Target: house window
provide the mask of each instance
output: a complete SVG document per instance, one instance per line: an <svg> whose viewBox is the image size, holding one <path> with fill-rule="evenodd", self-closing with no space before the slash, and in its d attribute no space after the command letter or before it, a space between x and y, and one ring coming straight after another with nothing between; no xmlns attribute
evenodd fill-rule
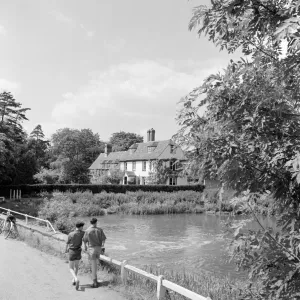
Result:
<svg viewBox="0 0 300 300"><path fill-rule="evenodd" d="M135 171L136 169L136 162L132 162L132 171Z"/></svg>
<svg viewBox="0 0 300 300"><path fill-rule="evenodd" d="M171 159L170 164L170 169L174 171L177 170L177 162L176 161L172 161Z"/></svg>
<svg viewBox="0 0 300 300"><path fill-rule="evenodd" d="M170 145L170 153L174 153L174 145Z"/></svg>
<svg viewBox="0 0 300 300"><path fill-rule="evenodd" d="M177 185L177 178L175 177L170 177L169 180L169 185Z"/></svg>
<svg viewBox="0 0 300 300"><path fill-rule="evenodd" d="M142 164L143 164L142 167L142 171L146 171L146 166L147 162L145 161L143 161Z"/></svg>
<svg viewBox="0 0 300 300"><path fill-rule="evenodd" d="M127 170L127 162L125 162L125 170Z"/></svg>

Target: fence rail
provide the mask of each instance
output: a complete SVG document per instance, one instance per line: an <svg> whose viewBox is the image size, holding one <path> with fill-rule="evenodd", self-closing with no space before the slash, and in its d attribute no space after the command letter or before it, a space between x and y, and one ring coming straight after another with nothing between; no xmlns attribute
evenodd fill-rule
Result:
<svg viewBox="0 0 300 300"><path fill-rule="evenodd" d="M127 276L127 271L130 271L140 275L152 281L157 283L157 299L160 300L165 299L167 289L177 293L188 298L192 300L211 300L211 298L202 296L196 293L176 284L165 279L162 275L158 276L152 274L140 269L130 265L128 265L126 260L122 261L122 262L111 258L104 255L100 255L100 259L107 262L111 263L121 268L121 279L125 285Z"/></svg>
<svg viewBox="0 0 300 300"><path fill-rule="evenodd" d="M55 234L56 232L56 231L53 226L49 220L46 220L35 217L25 214L14 211L10 209L5 209L7 208L0 207L0 210L5 210L3 211L11 212L18 215L24 216L26 221L26 224L28 224L28 218L34 219L39 221L42 222L46 223L48 229L49 227Z"/></svg>

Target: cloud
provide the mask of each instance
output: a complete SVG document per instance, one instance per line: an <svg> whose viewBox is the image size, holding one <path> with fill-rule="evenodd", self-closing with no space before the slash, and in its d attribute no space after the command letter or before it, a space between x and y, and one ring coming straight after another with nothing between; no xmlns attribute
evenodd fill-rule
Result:
<svg viewBox="0 0 300 300"><path fill-rule="evenodd" d="M74 25L74 23L73 19L67 16L61 12L57 11L54 11L50 12L50 14L51 15L58 21L62 23L68 24L70 25Z"/></svg>
<svg viewBox="0 0 300 300"><path fill-rule="evenodd" d="M52 134L56 132L58 129L67 127L69 126L65 123L49 122L44 122L36 123L29 121L28 121L23 124L24 129L29 135L37 125L41 125L43 132L45 136L45 139L50 139Z"/></svg>
<svg viewBox="0 0 300 300"><path fill-rule="evenodd" d="M90 38L94 37L95 33L96 32L86 29L85 26L82 24L80 24L80 28L83 29L87 37Z"/></svg>
<svg viewBox="0 0 300 300"><path fill-rule="evenodd" d="M20 86L18 83L11 81L8 80L3 78L0 78L0 91L2 91L6 90L12 92L17 90L21 87Z"/></svg>
<svg viewBox="0 0 300 300"><path fill-rule="evenodd" d="M0 25L0 35L1 35L5 36L7 32L5 28L3 27L5 26Z"/></svg>
<svg viewBox="0 0 300 300"><path fill-rule="evenodd" d="M104 48L109 51L112 52L119 52L125 48L126 42L123 38L119 38L114 40L109 42L109 41L104 40Z"/></svg>
<svg viewBox="0 0 300 300"><path fill-rule="evenodd" d="M92 74L88 83L80 87L78 91L64 94L61 101L54 108L52 112L52 117L59 122L65 121L71 124L76 124L91 119L100 119L110 115L112 122L116 122L120 121L120 117L130 120L149 120L157 118L159 119L167 117L174 118L176 111L176 104L181 97L184 96L195 87L201 84L202 80L207 76L219 69L214 67L206 69L201 68L188 72L179 71L164 64L148 60L129 63L124 63L112 66L107 70Z"/></svg>
<svg viewBox="0 0 300 300"><path fill-rule="evenodd" d="M53 11L49 13L59 22L66 24L70 26L79 28L83 30L85 34L88 38L93 38L95 35L95 31L89 30L82 24L78 24L76 21L62 13L62 12L57 11Z"/></svg>

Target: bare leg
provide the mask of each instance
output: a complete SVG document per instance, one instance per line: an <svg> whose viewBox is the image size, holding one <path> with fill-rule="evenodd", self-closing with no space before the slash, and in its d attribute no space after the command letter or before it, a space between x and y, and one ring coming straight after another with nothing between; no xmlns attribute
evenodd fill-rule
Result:
<svg viewBox="0 0 300 300"><path fill-rule="evenodd" d="M18 237L19 237L19 233L17 227L17 226L14 222L14 229Z"/></svg>
<svg viewBox="0 0 300 300"><path fill-rule="evenodd" d="M69 264L70 272L72 275L74 281L78 281L77 276L75 272L75 265L76 261L69 261Z"/></svg>
<svg viewBox="0 0 300 300"><path fill-rule="evenodd" d="M91 262L92 274L92 278L93 280L97 280L97 263L98 259L92 259Z"/></svg>
<svg viewBox="0 0 300 300"><path fill-rule="evenodd" d="M79 267L79 262L81 261L77 260L75 262L75 274L77 278Z"/></svg>

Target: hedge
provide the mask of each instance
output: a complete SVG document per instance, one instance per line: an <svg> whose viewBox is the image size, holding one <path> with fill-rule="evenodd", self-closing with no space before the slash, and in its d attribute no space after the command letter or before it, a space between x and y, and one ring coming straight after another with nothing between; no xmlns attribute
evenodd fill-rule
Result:
<svg viewBox="0 0 300 300"><path fill-rule="evenodd" d="M18 185L0 186L0 197L10 197L10 190L21 190L22 195L36 195L42 192L50 192L57 191L64 192L69 191L73 192L82 191L91 191L93 194L98 193L105 191L109 193L126 193L127 191L134 192L138 191L153 192L168 192L185 191L185 190L202 192L204 189L204 185L179 185L175 186L163 185L109 185L87 184L37 184L33 185Z"/></svg>

